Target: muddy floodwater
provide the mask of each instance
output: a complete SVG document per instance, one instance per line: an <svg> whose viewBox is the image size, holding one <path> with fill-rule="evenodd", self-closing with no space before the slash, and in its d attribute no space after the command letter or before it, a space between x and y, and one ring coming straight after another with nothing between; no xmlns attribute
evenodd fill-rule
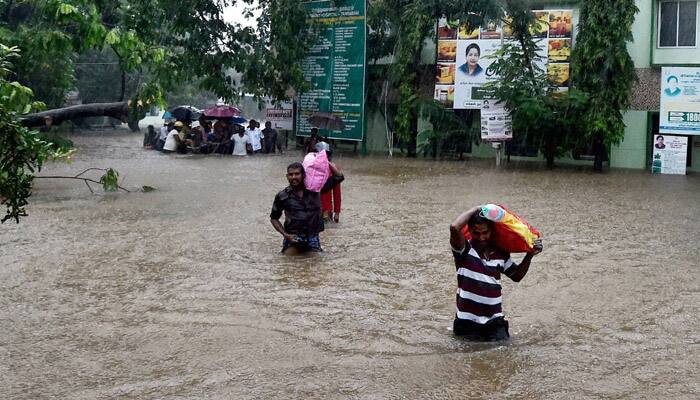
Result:
<svg viewBox="0 0 700 400"><path fill-rule="evenodd" d="M321 237L325 253L317 256L287 257L280 255L281 239L268 222L273 195L286 185L285 166L299 159L299 153L241 158L215 156L167 155L140 149L142 136L111 132L73 136L78 149L73 164L49 164L40 175L73 175L89 167L114 167L129 190L152 185L156 192L93 194L79 181L37 179L27 218L18 225L8 221L0 227L0 398L7 399L695 399L700 398L700 176L654 176L642 171L612 171L603 175L572 169L546 170L526 164L496 170L491 161L444 162L339 156L336 160L346 174L340 223L329 225ZM451 335L456 283L455 269L449 246L449 222L463 210L485 202L500 202L521 214L544 234L544 253L534 258L529 274L517 285L504 277L503 304L512 337L506 344L472 344Z"/></svg>

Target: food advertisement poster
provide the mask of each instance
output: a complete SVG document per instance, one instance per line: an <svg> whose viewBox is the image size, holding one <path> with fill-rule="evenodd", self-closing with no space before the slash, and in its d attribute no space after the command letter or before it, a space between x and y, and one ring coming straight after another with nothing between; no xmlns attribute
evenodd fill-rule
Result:
<svg viewBox="0 0 700 400"><path fill-rule="evenodd" d="M661 74L660 106L659 133L666 134L700 135L700 68L694 67L662 67Z"/></svg>
<svg viewBox="0 0 700 400"><path fill-rule="evenodd" d="M654 142L652 156L652 174L678 174L682 175L686 174L686 168L688 147L688 138L684 136L658 135L654 135Z"/></svg>
<svg viewBox="0 0 700 400"><path fill-rule="evenodd" d="M441 18L438 22L438 31L437 56L434 98L449 108L460 109L480 109L484 100L488 97L483 90L483 84L499 79L490 69L495 52L501 48L504 40L509 40L513 35L508 26L508 17L503 24L495 20L485 20L482 26L470 28L456 20ZM533 12L540 23L532 28L533 34L537 37L540 44L540 53L544 59L544 65L548 78L562 90L567 90L570 79L570 67L573 33L573 10L537 10Z"/></svg>

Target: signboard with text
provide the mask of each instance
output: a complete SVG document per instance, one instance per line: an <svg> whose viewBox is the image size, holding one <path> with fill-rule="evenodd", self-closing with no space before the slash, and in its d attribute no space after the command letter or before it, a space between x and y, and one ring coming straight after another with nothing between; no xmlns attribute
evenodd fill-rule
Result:
<svg viewBox="0 0 700 400"><path fill-rule="evenodd" d="M335 139L362 141L364 134L364 107L366 12L365 0L327 0L325 1L309 1L304 3L309 12L309 23L320 28L318 39L303 61L304 76L310 85L310 89L299 96L297 109L296 128L298 136L308 136L312 127L307 120L316 112L329 112L343 120L346 127L342 130L321 130L320 134Z"/></svg>
<svg viewBox="0 0 700 400"><path fill-rule="evenodd" d="M658 135L654 135L654 141L652 159L652 174L686 174L686 167L688 147L688 138L682 136Z"/></svg>
<svg viewBox="0 0 700 400"><path fill-rule="evenodd" d="M512 118L510 114L505 108L504 103L497 103L496 100L485 99L482 103L481 113L481 141L507 141L512 140L513 136L512 131Z"/></svg>
<svg viewBox="0 0 700 400"><path fill-rule="evenodd" d="M293 109L291 104L285 104L280 107L270 107L266 108L265 122L269 121L274 129L285 130L293 130Z"/></svg>
<svg viewBox="0 0 700 400"><path fill-rule="evenodd" d="M661 74L661 83L659 129L659 133L687 135L700 135L700 68L682 67L662 67Z"/></svg>

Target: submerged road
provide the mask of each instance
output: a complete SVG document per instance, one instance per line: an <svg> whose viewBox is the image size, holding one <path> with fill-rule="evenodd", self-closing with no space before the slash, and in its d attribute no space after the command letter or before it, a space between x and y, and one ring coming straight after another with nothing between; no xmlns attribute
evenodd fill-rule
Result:
<svg viewBox="0 0 700 400"><path fill-rule="evenodd" d="M549 171L526 165L495 170L491 163L337 157L346 175L340 224L330 224L322 235L324 255L290 258L279 255L281 239L268 222L273 195L286 185L285 166L300 159L299 153L243 158L212 156L170 156L140 149L141 136L109 132L99 135L80 134L73 137L78 149L73 165L49 164L41 175L73 175L89 167L114 167L127 187L156 186L155 192L91 194L80 181L37 180L26 218L18 225L7 221L0 229L0 399L264 399L276 397L312 399L696 399L700 397L697 368L700 357L700 228L700 176L654 176L642 171L614 171L601 175L569 169ZM543 233L545 251L534 259L528 275L518 285L504 277L503 304L513 340L506 344L473 344L451 335L456 277L448 240L448 223L468 206L498 201L522 215Z"/></svg>

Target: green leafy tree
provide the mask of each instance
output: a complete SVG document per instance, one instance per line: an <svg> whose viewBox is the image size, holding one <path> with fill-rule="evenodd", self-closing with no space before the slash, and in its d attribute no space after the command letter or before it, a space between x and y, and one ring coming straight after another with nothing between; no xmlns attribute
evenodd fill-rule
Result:
<svg viewBox="0 0 700 400"><path fill-rule="evenodd" d="M13 61L20 59L18 49L0 44L0 150L0 203L6 207L6 212L1 221L13 219L18 223L21 216L26 216L26 210L27 200L31 194L31 188L34 172L40 169L47 158L66 155L62 149L53 149L50 144L42 140L36 131L29 130L18 123L16 115L44 107L43 103L33 101L33 92L12 78Z"/></svg>
<svg viewBox="0 0 700 400"><path fill-rule="evenodd" d="M607 1L599 0L587 0L582 3L578 34L573 54L572 67L573 86L588 94L590 100L580 124L583 128L582 140L586 143L593 143L595 156L594 167L596 171L602 171L604 157L611 145L618 144L623 140L625 127L622 113L629 105L629 94L633 84L637 79L633 62L627 50L627 43L633 40L632 30L635 14L639 11L634 0Z"/></svg>
<svg viewBox="0 0 700 400"><path fill-rule="evenodd" d="M540 23L531 12L528 4L518 1L509 1L507 8L508 19L504 22L509 24L514 38L505 42L502 48L495 54L495 60L489 68L500 77L498 81L485 85L485 89L492 89L494 98L505 104L506 109L511 113L514 138L519 143L538 148L545 156L548 168L553 166L555 158L570 149L578 127L577 119L586 101L586 95L576 90L565 92L558 92L555 86L548 79L544 69L544 58L532 35L533 27Z"/></svg>
<svg viewBox="0 0 700 400"><path fill-rule="evenodd" d="M2 203L8 205L8 216L17 220L24 215L34 173L52 153L34 132L20 127L42 125L44 116L51 116L55 123L78 117L106 115L122 119L138 120L152 104L164 105L165 94L189 82L196 82L201 89L226 100L235 101L244 93L252 93L256 96L270 95L275 100L284 100L305 85L301 71L301 62L312 36L305 27L306 13L301 2L294 0L257 0L262 12L258 30L225 21L223 11L228 5L247 4L246 15L251 13L253 0L152 0L28 0L22 1L0 0L0 44L3 50L3 75L0 84L3 128L0 132L0 179ZM30 113L39 109L31 102L34 94L53 107L61 106L66 91L75 88L75 59L88 52L103 52L110 49L116 57L120 69L121 99L125 98L127 74L136 74L142 78L128 101L82 105L78 107ZM102 183L111 188L116 175L108 174ZM233 79L232 70L244 77L242 83Z"/></svg>
<svg viewBox="0 0 700 400"><path fill-rule="evenodd" d="M439 18L446 17L451 20L457 19L470 26L477 26L486 18L494 18L502 13L501 1L487 0L461 1L455 0L379 0L370 2L368 12L368 24L371 28L368 40L368 58L375 61L383 59L389 61L386 76L388 86L398 92L398 106L393 119L398 138L407 144L409 156L416 156L418 120L421 108L429 96L421 91L425 78L432 79L433 67L422 63L421 54L427 42L435 40L436 24Z"/></svg>

